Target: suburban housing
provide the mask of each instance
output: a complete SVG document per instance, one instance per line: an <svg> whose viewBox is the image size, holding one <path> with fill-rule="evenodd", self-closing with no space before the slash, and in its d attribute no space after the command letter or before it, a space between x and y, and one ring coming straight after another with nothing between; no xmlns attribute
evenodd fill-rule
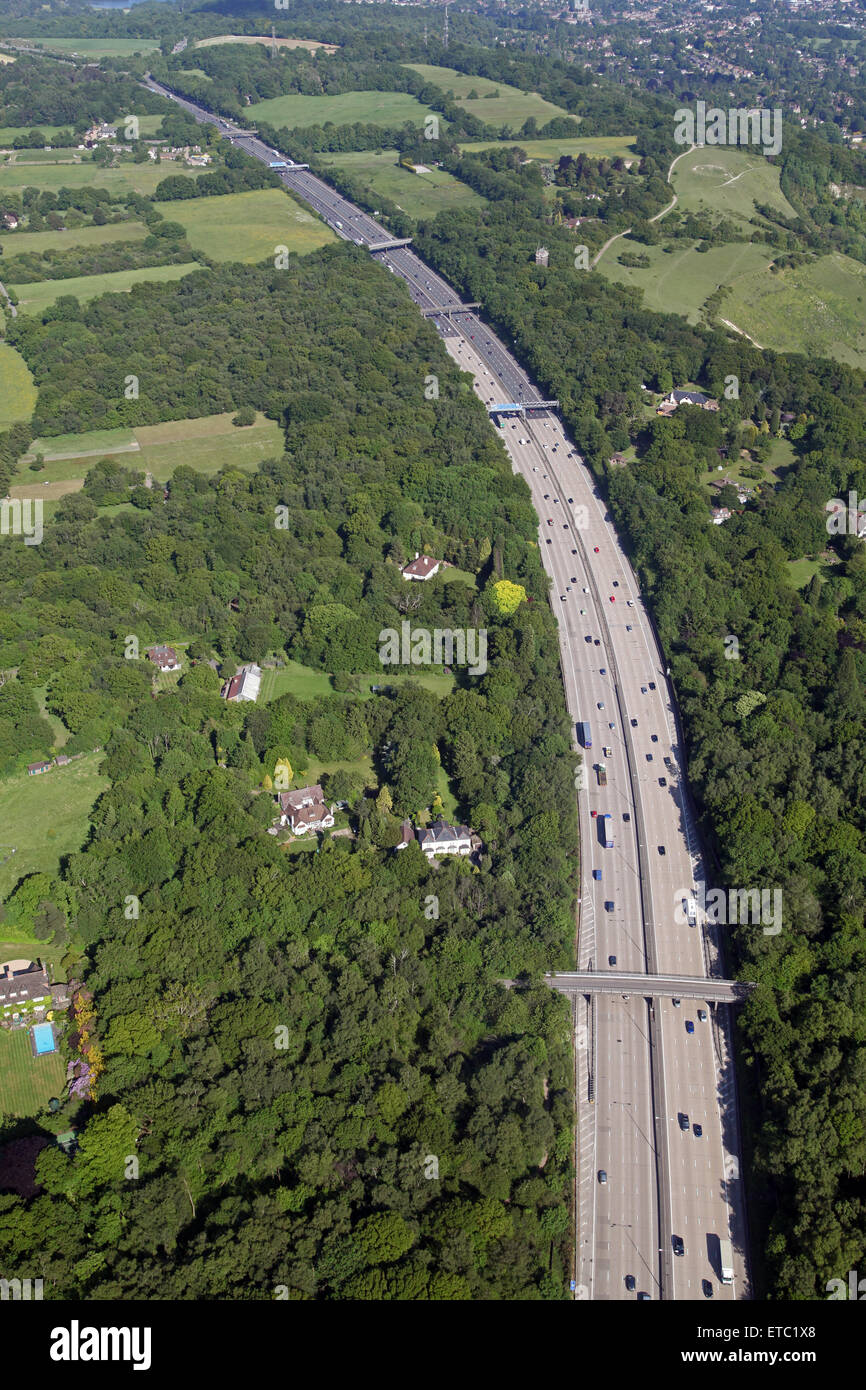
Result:
<svg viewBox="0 0 866 1390"><path fill-rule="evenodd" d="M146 657L161 671L176 670L180 665L176 651L172 647L162 644L158 644L146 650Z"/></svg>

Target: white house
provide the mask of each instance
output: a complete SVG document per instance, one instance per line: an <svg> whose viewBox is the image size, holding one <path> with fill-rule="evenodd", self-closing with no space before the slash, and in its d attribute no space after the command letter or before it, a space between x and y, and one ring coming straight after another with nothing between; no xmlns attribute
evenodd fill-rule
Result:
<svg viewBox="0 0 866 1390"><path fill-rule="evenodd" d="M326 805L321 784L311 786L280 794L279 799L281 824L289 826L294 834L302 835L310 831L331 828L334 824L334 817L331 809Z"/></svg>
<svg viewBox="0 0 866 1390"><path fill-rule="evenodd" d="M418 828L416 833L419 846L429 859L439 854L454 854L466 856L471 853L473 846L473 831L464 825L456 827L442 820L438 820L428 828Z"/></svg>
<svg viewBox="0 0 866 1390"><path fill-rule="evenodd" d="M405 580L425 581L434 576L439 570L441 562L428 555L420 555L416 552L414 560L405 566L400 573Z"/></svg>
<svg viewBox="0 0 866 1390"><path fill-rule="evenodd" d="M256 701L258 697L261 683L262 671L254 662L240 667L235 675L223 685L221 692L223 698L231 702Z"/></svg>

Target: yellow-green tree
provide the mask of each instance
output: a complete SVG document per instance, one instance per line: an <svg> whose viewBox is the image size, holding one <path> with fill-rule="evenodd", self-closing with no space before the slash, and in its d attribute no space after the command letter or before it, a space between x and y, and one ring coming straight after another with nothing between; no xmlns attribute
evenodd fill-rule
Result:
<svg viewBox="0 0 866 1390"><path fill-rule="evenodd" d="M523 586L504 579L491 584L491 591L494 604L497 611L504 616L509 616L515 612L522 602L526 601L526 591Z"/></svg>

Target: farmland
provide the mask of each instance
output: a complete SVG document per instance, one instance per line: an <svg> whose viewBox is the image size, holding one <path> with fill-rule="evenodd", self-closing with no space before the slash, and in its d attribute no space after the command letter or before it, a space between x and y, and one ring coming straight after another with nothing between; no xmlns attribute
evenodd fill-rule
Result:
<svg viewBox="0 0 866 1390"><path fill-rule="evenodd" d="M98 796L108 784L98 771L102 753L88 753L64 767L53 769L39 776L29 776L23 771L0 782L0 823L3 827L4 855L14 846L16 852L0 866L0 898L6 898L20 877L39 872L53 874L57 872L61 856L79 850L88 834L90 811Z"/></svg>
<svg viewBox="0 0 866 1390"><path fill-rule="evenodd" d="M371 152L350 153L320 156L323 161L361 179L370 193L392 200L412 218L430 217L445 209L481 206L485 200L466 185L442 169L430 168L426 173L416 174L398 165L397 151L389 150L381 153Z"/></svg>
<svg viewBox="0 0 866 1390"><path fill-rule="evenodd" d="M421 128L430 110L409 94L399 92L355 91L327 96L285 95L255 103L249 107L245 113L251 121L266 121L276 127L294 128L322 124L329 121L339 125L361 122L388 127L401 126L409 121Z"/></svg>
<svg viewBox="0 0 866 1390"><path fill-rule="evenodd" d="M289 251L302 255L334 240L335 234L283 190L274 188L199 199L156 204L164 216L184 226L190 245L217 261L238 261L252 263L274 258L276 245L286 245Z"/></svg>
<svg viewBox="0 0 866 1390"><path fill-rule="evenodd" d="M20 354L9 345L0 343L0 431L16 423L29 420L35 407L37 392L30 371Z"/></svg>
<svg viewBox="0 0 866 1390"><path fill-rule="evenodd" d="M148 267L127 271L112 272L101 275L77 277L13 286L18 297L19 312L30 314L39 314L62 295L72 295L83 301L111 292L127 292L142 282L176 280L193 271L201 268L197 262L187 262L179 265Z"/></svg>
<svg viewBox="0 0 866 1390"><path fill-rule="evenodd" d="M0 279L2 279L4 262L13 256L57 250L64 250L71 247L103 245L118 241L130 241L143 240L148 234L148 229L141 223L134 220L101 226L91 226L73 227L60 231L24 232L4 233L2 240L3 253L0 257Z"/></svg>
<svg viewBox="0 0 866 1390"><path fill-rule="evenodd" d="M257 43L271 45L275 41L269 36L254 36L230 34L200 39L194 43L193 48L198 49L216 45L222 45L232 43L240 43L244 44ZM311 51L322 48L329 52L336 52L338 46L321 42L316 40L277 37L275 42L278 47L295 48L304 48Z"/></svg>
<svg viewBox="0 0 866 1390"><path fill-rule="evenodd" d="M176 172L171 165L158 165L150 161L140 164L125 158L123 163L115 168L102 168L89 161L74 165L17 166L9 163L0 168L0 192L18 190L28 186L55 192L63 187L72 188L92 187L105 188L115 197L134 192L149 196L153 194L161 180ZM185 173L188 178L195 178L202 169Z"/></svg>
<svg viewBox="0 0 866 1390"><path fill-rule="evenodd" d="M569 112L543 98L536 92L526 92L507 84L476 76L468 76L448 67L412 63L407 66L444 92L453 91L456 104L463 110L488 124L499 126L508 125L514 130L519 129L528 118L535 118L541 126L555 117L567 116ZM469 92L475 92L478 96L470 98Z"/></svg>
<svg viewBox="0 0 866 1390"><path fill-rule="evenodd" d="M765 270L757 270L736 281L730 298L724 302L723 314L764 346L778 350L832 358L856 367L866 367L866 267L844 255L833 253L806 265L773 274Z"/></svg>
<svg viewBox="0 0 866 1390"><path fill-rule="evenodd" d="M14 40L18 42L26 42L47 53L68 54L97 59L105 57L125 57L138 53L149 53L159 49L159 41L155 39L124 38L94 39L68 37L52 38L42 39Z"/></svg>
<svg viewBox="0 0 866 1390"><path fill-rule="evenodd" d="M470 153L499 148L505 145L517 143L529 158L553 162L566 155L575 156L583 152L594 158L636 157L633 150L634 136L587 136L544 139L522 139L503 142L499 141L461 142L460 151Z"/></svg>

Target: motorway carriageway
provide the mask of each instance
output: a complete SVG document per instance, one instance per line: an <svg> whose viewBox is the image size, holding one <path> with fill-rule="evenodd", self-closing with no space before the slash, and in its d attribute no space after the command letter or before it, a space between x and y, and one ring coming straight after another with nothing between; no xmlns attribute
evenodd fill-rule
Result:
<svg viewBox="0 0 866 1390"><path fill-rule="evenodd" d="M685 769L666 669L632 571L595 482L553 413L544 413L497 426L514 468L526 479L539 518L542 561L553 582L549 598L559 626L561 668L571 720L590 723L594 747L585 757L589 785L577 793L581 834L579 969L690 976L723 975L719 941L706 921L690 927L676 909L705 876L685 785ZM655 1299L703 1299L708 1284L714 1298L749 1297L744 1204L729 1007L616 994L575 1001L578 1127L575 1297L594 1299L634 1299L640 1291ZM309 171L298 168L263 142L148 79L148 87L172 98L262 162L285 159L281 180L345 239L364 246L391 239L387 230ZM471 312L449 321L442 315L433 320L452 358L467 372L484 404L539 401L541 397L504 344ZM457 294L407 246L372 254L403 279L420 310L461 304ZM727 1287L719 1281L718 1238L731 1238L735 1252L735 1282ZM613 849L603 848L596 817L611 813ZM598 788L595 763L606 762L607 787ZM682 1238L684 1255L673 1255L673 1236Z"/></svg>

